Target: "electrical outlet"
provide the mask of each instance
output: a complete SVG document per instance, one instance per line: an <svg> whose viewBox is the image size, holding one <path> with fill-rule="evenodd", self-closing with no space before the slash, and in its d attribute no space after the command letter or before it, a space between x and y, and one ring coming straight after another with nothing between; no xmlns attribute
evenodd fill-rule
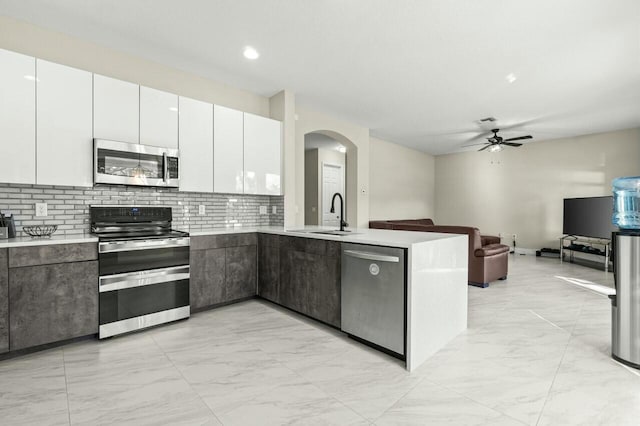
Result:
<svg viewBox="0 0 640 426"><path fill-rule="evenodd" d="M35 206L35 216L38 217L45 217L49 214L48 213L47 203L36 203Z"/></svg>
<svg viewBox="0 0 640 426"><path fill-rule="evenodd" d="M198 214L200 215L204 215L206 214L206 210L205 205L199 205Z"/></svg>
<svg viewBox="0 0 640 426"><path fill-rule="evenodd" d="M267 206L259 206L259 214L264 215L268 214L267 213Z"/></svg>
<svg viewBox="0 0 640 426"><path fill-rule="evenodd" d="M277 206L272 206L272 214L277 214Z"/></svg>

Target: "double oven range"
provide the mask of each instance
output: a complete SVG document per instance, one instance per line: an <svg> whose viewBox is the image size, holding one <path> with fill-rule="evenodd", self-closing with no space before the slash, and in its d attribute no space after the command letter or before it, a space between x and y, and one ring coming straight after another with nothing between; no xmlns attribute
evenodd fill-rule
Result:
<svg viewBox="0 0 640 426"><path fill-rule="evenodd" d="M170 207L91 206L91 231L99 237L99 338L104 338L190 317L189 294L189 251L190 241L188 233L172 230L172 213Z"/></svg>

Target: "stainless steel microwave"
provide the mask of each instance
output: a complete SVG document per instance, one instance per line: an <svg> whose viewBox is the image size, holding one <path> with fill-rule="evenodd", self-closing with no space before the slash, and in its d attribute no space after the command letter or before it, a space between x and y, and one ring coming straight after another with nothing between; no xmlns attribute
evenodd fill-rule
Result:
<svg viewBox="0 0 640 426"><path fill-rule="evenodd" d="M179 151L174 149L100 139L94 139L94 184L115 184L160 187L179 187Z"/></svg>

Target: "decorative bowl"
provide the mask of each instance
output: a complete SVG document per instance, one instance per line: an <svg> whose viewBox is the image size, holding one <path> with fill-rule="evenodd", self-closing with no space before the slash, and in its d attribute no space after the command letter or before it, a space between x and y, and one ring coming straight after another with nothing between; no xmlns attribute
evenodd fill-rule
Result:
<svg viewBox="0 0 640 426"><path fill-rule="evenodd" d="M59 225L36 225L32 226L23 226L22 231L28 235L34 237L50 237L57 229Z"/></svg>

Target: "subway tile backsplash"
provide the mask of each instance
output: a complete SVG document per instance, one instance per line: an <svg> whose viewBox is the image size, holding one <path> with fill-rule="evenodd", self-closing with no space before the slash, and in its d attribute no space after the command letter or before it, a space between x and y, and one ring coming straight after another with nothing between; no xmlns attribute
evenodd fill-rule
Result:
<svg viewBox="0 0 640 426"><path fill-rule="evenodd" d="M222 228L268 226L282 226L284 222L284 196L220 194L189 192L181 192L175 189L103 185L92 188L40 185L6 184L0 182L0 210L5 214L9 212L15 216L17 235L23 237L22 226L29 225L57 224L59 229L55 234L82 234L90 231L89 207L93 205L162 205L172 207L174 228L193 231L210 228ZM35 203L47 203L48 217L35 217ZM205 215L198 215L200 205L205 205ZM260 206L265 206L268 214L260 214ZM272 213L275 206L276 214Z"/></svg>

